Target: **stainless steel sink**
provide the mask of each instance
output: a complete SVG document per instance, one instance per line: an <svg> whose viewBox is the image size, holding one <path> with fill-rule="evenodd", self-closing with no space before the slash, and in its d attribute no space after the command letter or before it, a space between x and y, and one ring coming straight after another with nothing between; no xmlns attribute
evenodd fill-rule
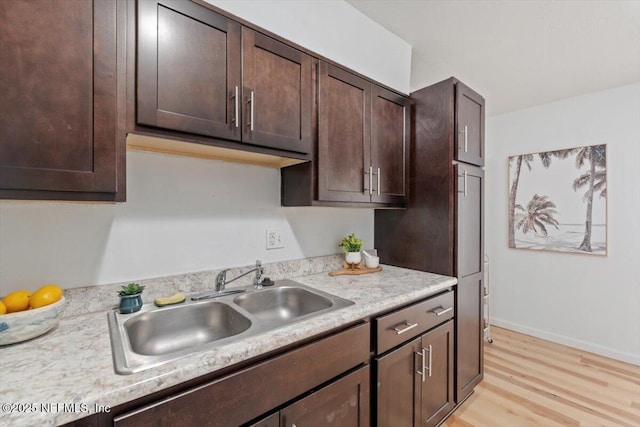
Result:
<svg viewBox="0 0 640 427"><path fill-rule="evenodd" d="M333 306L333 301L329 298L310 291L304 288L297 286L283 286L275 288L262 290L237 296L233 301L236 304L259 319L272 320L285 320L292 319L327 309Z"/></svg>
<svg viewBox="0 0 640 427"><path fill-rule="evenodd" d="M140 311L132 314L123 314L113 311L108 314L108 318L115 371L120 374L130 374L154 367L190 354L226 344L354 304L353 302L306 286L290 280L280 280L275 286L258 290L248 290L240 296L232 294L205 301L188 301L182 304L160 308L146 303Z"/></svg>
<svg viewBox="0 0 640 427"><path fill-rule="evenodd" d="M164 310L156 310L143 313L124 322L124 329L132 349L136 353L143 355L160 355L174 352L215 341L244 332L251 326L251 321L230 306L216 301L211 301L206 303L169 307Z"/></svg>

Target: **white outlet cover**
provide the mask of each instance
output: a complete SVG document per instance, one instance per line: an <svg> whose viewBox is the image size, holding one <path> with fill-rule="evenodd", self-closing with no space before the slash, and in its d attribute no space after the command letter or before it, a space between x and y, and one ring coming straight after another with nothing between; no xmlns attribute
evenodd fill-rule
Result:
<svg viewBox="0 0 640 427"><path fill-rule="evenodd" d="M266 249L275 249L284 248L284 242L282 230L278 228L267 228L266 233Z"/></svg>

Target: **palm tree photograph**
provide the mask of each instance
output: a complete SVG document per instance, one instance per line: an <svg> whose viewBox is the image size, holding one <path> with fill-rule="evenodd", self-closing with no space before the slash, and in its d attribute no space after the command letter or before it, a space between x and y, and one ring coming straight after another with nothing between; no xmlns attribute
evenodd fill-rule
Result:
<svg viewBox="0 0 640 427"><path fill-rule="evenodd" d="M510 248L553 251L600 255L607 255L607 205L606 144L601 144L543 152L517 155L509 157L509 184L508 243Z"/></svg>

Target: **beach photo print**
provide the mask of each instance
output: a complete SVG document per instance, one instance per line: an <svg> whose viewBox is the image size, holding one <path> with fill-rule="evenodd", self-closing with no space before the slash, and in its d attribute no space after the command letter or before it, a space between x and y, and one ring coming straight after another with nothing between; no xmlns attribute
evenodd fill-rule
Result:
<svg viewBox="0 0 640 427"><path fill-rule="evenodd" d="M509 184L508 243L510 248L552 251L588 254L606 256L607 252L607 144L600 144L529 154L522 154L509 157Z"/></svg>

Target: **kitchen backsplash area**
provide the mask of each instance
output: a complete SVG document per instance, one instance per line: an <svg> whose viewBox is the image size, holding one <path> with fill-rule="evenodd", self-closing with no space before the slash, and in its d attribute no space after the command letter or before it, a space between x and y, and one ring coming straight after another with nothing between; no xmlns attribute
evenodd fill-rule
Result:
<svg viewBox="0 0 640 427"><path fill-rule="evenodd" d="M211 291L215 290L215 277L223 269L217 269L184 274L139 280L135 282L145 286L142 296L144 303L152 303L155 298L166 297L181 292L187 295L198 292ZM65 290L65 297L68 301L64 317L117 308L118 303L117 291L129 282L123 282L96 286L80 287ZM294 278L300 276L340 269L345 255L332 255L263 264L264 272L263 277L267 277L274 281L286 278ZM256 275L251 273L227 285L227 289L251 286ZM229 268L226 277L230 280L255 267L253 264L246 266Z"/></svg>

